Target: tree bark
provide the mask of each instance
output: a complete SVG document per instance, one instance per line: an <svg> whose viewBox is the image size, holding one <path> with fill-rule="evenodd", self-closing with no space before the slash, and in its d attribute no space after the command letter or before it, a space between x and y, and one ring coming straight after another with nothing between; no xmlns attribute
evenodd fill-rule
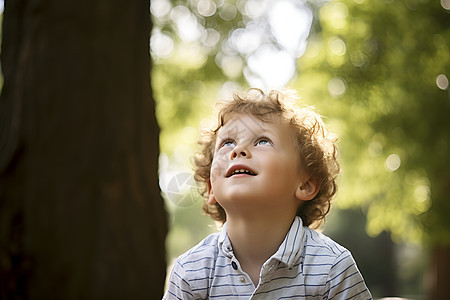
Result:
<svg viewBox="0 0 450 300"><path fill-rule="evenodd" d="M4 77L4 84L0 100L0 299L161 299L166 271L164 242L166 233L166 217L158 183L159 130L155 116L155 107L150 84L149 38L151 27L148 0L125 2L102 0L79 1L61 0L5 0L1 61Z"/></svg>
<svg viewBox="0 0 450 300"><path fill-rule="evenodd" d="M438 245L433 248L432 253L432 264L431 269L429 275L430 291L429 298L430 300L437 299L450 299L450 289L449 285L450 281L450 246L447 245L443 246Z"/></svg>

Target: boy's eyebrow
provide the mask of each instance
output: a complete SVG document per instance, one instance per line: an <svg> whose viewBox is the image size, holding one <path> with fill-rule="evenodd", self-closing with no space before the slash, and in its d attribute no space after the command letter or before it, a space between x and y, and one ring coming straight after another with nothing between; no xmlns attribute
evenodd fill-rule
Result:
<svg viewBox="0 0 450 300"><path fill-rule="evenodd" d="M250 131L251 136L252 135L272 135L276 136L276 134L270 126L269 127L265 127L259 126L255 129L251 129L247 127L246 127L239 129L236 125L228 128L221 127L218 132L217 136L217 140L225 139L229 137L230 138L239 138L239 136L247 132L247 130Z"/></svg>

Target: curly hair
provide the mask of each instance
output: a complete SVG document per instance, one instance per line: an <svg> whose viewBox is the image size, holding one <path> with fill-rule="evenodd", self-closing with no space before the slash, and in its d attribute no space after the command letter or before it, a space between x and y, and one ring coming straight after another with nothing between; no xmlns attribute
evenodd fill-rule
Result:
<svg viewBox="0 0 450 300"><path fill-rule="evenodd" d="M297 209L297 215L301 217L305 226L319 227L330 209L332 200L337 190L337 185L336 181L340 168L337 158L336 135L330 132L320 117L311 106L299 107L295 105L297 97L295 92L290 90L273 90L266 94L260 89L253 88L244 93L235 92L231 100L217 102L217 113L218 119L215 125L204 123L201 129L201 134L198 142L201 148L194 158L194 178L200 185L200 192L205 199L202 210L214 220L224 223L226 219L226 213L219 203L210 205L207 201L209 195L210 173L212 163L214 156L214 150L218 131L229 119L238 114L250 114L267 123L273 115L280 116L283 121L295 130L297 148L302 168L313 178L319 181L320 186L318 194L311 200L305 202Z"/></svg>

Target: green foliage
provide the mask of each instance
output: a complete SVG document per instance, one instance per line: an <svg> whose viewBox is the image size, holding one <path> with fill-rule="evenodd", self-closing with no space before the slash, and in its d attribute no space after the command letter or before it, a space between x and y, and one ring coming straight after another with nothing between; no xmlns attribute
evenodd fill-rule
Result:
<svg viewBox="0 0 450 300"><path fill-rule="evenodd" d="M305 56L297 63L302 75L293 84L302 90L307 99L313 99L324 115L330 116L330 121L341 137L341 156L344 172L338 204L344 207L363 205L368 215L367 231L374 236L385 230L391 231L394 238L421 241L424 233L434 242L450 243L450 224L447 216L450 212L450 204L447 200L450 184L450 173L448 156L450 135L450 102L448 90L443 91L435 84L438 74L450 75L450 15L437 2L419 1L393 1L345 0L328 2L320 11L320 23L321 31L312 36Z"/></svg>
<svg viewBox="0 0 450 300"><path fill-rule="evenodd" d="M381 295L385 286L399 285L396 294L421 294L422 271L429 262L423 259L422 247L399 243L390 246L397 255L407 258L400 261L393 259L390 270L373 263L373 257L388 244L387 230L395 241L412 241L429 245L450 243L450 203L446 199L450 193L450 165L448 157L450 138L450 94L444 80L450 77L450 13L440 6L439 1L419 0L346 0L325 2L318 0L307 2L315 18L305 54L297 60L296 73L289 85L299 91L305 103L316 106L339 137L340 160L343 170L336 205L325 228L326 232L351 249L360 265L374 294ZM265 18L253 13L250 7L264 7L268 1L190 0L186 1L151 0L155 3L168 5L165 10L155 11L153 40L155 36L164 37L169 44L160 51L152 48L154 61L152 77L155 97L157 101L157 116L162 129L161 136L162 151L170 163L162 165L161 172L167 180L168 170L189 172L198 134L198 126L202 118L209 116L211 106L222 94L222 90L247 86L244 75L248 73L247 60L252 53L233 44L232 37L236 30L253 26L264 28L266 34L259 47L270 44L280 48ZM171 214L171 232L167 240L170 258L179 255L215 229L214 223L200 213L201 198L196 198L195 205L187 207L176 206L168 199L167 207ZM188 19L198 30L196 39L185 36L180 27ZM232 18L223 19L220 12L226 9L236 12ZM366 237L364 231L368 232L373 238ZM394 281L381 280L387 276ZM444 81L437 84L438 77Z"/></svg>
<svg viewBox="0 0 450 300"><path fill-rule="evenodd" d="M426 1L392 1L344 0L330 2L315 11L314 34L310 36L307 51L297 64L299 75L290 84L300 91L305 102L317 106L340 136L341 161L344 169L338 203L342 207L363 206L368 217L367 230L373 236L385 230L391 231L394 238L421 241L425 235L433 241L450 242L449 221L450 206L445 199L450 185L447 153L449 146L449 117L450 103L448 91L439 89L435 83L439 73L449 77L450 63L449 45L450 37L449 14L439 4ZM170 9L155 19L155 31L174 40L173 48L168 55L159 56L155 52L152 78L155 96L158 101L157 114L162 130L161 135L162 153L179 155L177 160L190 161L197 136L198 124L209 112L224 82L231 80L235 86L245 86L243 71L247 56L230 46L230 38L234 30L244 27L253 19L245 13L245 1L214 2L215 13L209 16L206 7L200 8L200 1L168 1ZM201 33L195 40L184 36L180 28L186 18L190 19ZM234 60L243 62L233 71L227 71L225 62ZM225 8L233 12L227 20L221 13ZM211 42L207 34L216 34L215 42Z"/></svg>
<svg viewBox="0 0 450 300"><path fill-rule="evenodd" d="M227 43L229 33L243 25L243 16L233 2L224 2L216 4L208 1L202 6L200 1L174 1L161 0L152 2L152 12L154 16L154 24L153 35L151 43L159 44L162 36L166 42L165 48L159 51L154 46L152 51L154 62L152 77L154 92L157 103L157 116L162 129L161 136L162 151L170 155L176 147L183 127L190 126L197 128L200 121L210 112L212 104L216 101L218 92L228 79L243 84L242 66L239 65L232 70L223 69L223 61L233 59L238 62L242 60L238 53L223 45ZM210 16L208 10L212 9L208 4L212 5L215 13ZM186 27L192 27L188 33L183 32Z"/></svg>

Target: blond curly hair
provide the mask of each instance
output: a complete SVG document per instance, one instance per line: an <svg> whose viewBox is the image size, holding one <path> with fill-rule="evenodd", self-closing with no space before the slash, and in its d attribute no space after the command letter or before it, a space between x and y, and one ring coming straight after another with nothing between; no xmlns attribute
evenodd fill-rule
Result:
<svg viewBox="0 0 450 300"><path fill-rule="evenodd" d="M214 220L224 223L226 219L226 213L219 203L210 205L207 201L209 195L210 173L218 130L232 117L237 114L250 114L266 122L274 115L278 116L295 130L297 148L302 168L312 177L320 182L320 188L318 193L312 200L304 202L297 210L297 215L301 217L305 226L319 227L330 209L332 200L337 190L336 180L340 170L337 158L336 135L330 132L320 117L312 107L299 107L294 104L297 99L296 92L289 90L278 91L274 89L266 94L260 89L253 88L245 92L236 92L230 100L221 101L217 103L217 113L218 119L215 125L203 124L200 138L198 142L201 148L194 158L194 178L200 185L200 192L205 199L203 203L203 211Z"/></svg>

